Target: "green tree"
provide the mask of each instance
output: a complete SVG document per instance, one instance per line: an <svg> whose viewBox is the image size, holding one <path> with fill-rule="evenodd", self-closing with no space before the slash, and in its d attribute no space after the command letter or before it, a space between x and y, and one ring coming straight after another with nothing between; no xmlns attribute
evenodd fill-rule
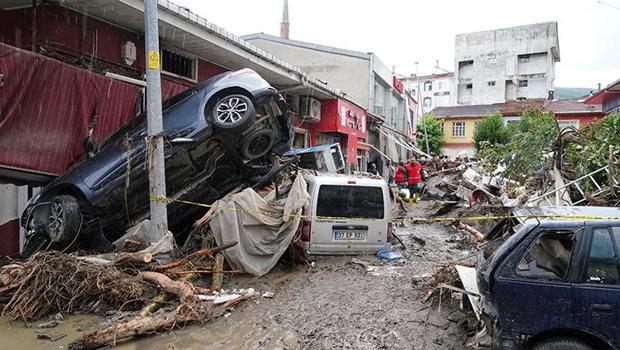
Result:
<svg viewBox="0 0 620 350"><path fill-rule="evenodd" d="M487 141L481 141L479 155L493 166L501 163L506 167L503 175L523 183L533 180L540 170L551 168L553 160L553 146L559 134L558 125L552 112L544 112L538 109L531 108L523 112L521 120L513 126L509 126L508 131L512 134L511 141L506 144L492 144Z"/></svg>
<svg viewBox="0 0 620 350"><path fill-rule="evenodd" d="M416 127L419 134L416 139L420 148L424 151L427 151L426 147L425 128L426 126L426 132L428 136L430 152L437 154L441 153L441 149L443 145L443 135L442 128L443 120L437 118L431 113L425 114L419 119Z"/></svg>
<svg viewBox="0 0 620 350"><path fill-rule="evenodd" d="M507 144L510 140L510 134L508 129L504 124L502 115L498 113L492 114L485 117L482 121L478 122L477 127L474 132L473 138L475 147L477 151L480 151L482 142L485 141L492 145L499 144Z"/></svg>

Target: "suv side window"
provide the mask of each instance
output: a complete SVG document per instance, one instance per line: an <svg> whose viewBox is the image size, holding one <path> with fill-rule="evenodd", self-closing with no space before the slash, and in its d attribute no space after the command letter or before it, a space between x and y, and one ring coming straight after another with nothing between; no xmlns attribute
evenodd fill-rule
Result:
<svg viewBox="0 0 620 350"><path fill-rule="evenodd" d="M592 240L589 254L584 282L588 283L607 284L615 285L620 283L620 272L618 268L618 256L616 252L620 235L620 228L614 228L614 235L616 239L615 245L608 228L594 228L592 234Z"/></svg>
<svg viewBox="0 0 620 350"><path fill-rule="evenodd" d="M530 246L525 254L518 263L516 270L516 274L521 277L536 279L560 281L566 279L573 249L575 245L575 233L571 231L561 230L549 230L542 232Z"/></svg>

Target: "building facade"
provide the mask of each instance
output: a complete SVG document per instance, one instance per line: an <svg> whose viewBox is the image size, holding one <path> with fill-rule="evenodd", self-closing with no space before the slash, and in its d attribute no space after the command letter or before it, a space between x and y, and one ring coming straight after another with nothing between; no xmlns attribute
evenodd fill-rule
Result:
<svg viewBox="0 0 620 350"><path fill-rule="evenodd" d="M533 99L525 101L510 101L495 104L439 107L432 112L443 121L443 154L455 156L460 154L473 155L475 151L473 137L478 122L489 115L497 113L502 115L505 123L520 121L523 111L529 108L535 108L545 111L550 111L554 113L560 129L567 127L584 128L592 122L604 118L605 114L602 110L601 104L592 104L574 100L556 100Z"/></svg>
<svg viewBox="0 0 620 350"><path fill-rule="evenodd" d="M560 61L560 56L557 21L457 35L455 39L455 65L454 80L455 103L461 105L472 105L500 103L505 101L552 97L554 89L555 71L555 63Z"/></svg>
<svg viewBox="0 0 620 350"><path fill-rule="evenodd" d="M427 113L438 107L454 105L454 73L450 72L418 76L414 75L401 79L406 89L413 97L418 98L422 113ZM419 96L418 93L418 85L419 87Z"/></svg>
<svg viewBox="0 0 620 350"><path fill-rule="evenodd" d="M322 81L329 87L336 88L339 94L354 101L367 110L369 131L368 142L371 149L369 161L383 164L385 160L404 160L413 147L410 143L412 125L415 125L415 120L411 120L411 115L403 84L375 54L337 48L278 37L261 33L242 36L245 41L261 48L301 68L305 73ZM382 133L397 133L393 140ZM384 128L381 134L373 125Z"/></svg>

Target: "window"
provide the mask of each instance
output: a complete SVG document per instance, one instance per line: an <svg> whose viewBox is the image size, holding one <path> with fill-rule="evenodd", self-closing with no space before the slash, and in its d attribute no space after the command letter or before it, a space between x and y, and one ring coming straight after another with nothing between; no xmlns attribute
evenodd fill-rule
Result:
<svg viewBox="0 0 620 350"><path fill-rule="evenodd" d="M430 97L425 97L423 100L423 107L431 107L432 103L432 101Z"/></svg>
<svg viewBox="0 0 620 350"><path fill-rule="evenodd" d="M584 282L588 283L607 284L619 284L620 276L618 268L618 263L615 246L609 231L607 228L598 228L593 230L590 251L585 278Z"/></svg>
<svg viewBox="0 0 620 350"><path fill-rule="evenodd" d="M453 122L452 125L452 136L457 137L461 137L465 136L465 122Z"/></svg>
<svg viewBox="0 0 620 350"><path fill-rule="evenodd" d="M382 219L384 216L384 208L383 193L381 187L354 186L334 185L321 185L319 189L316 212L316 216L339 217L353 218L357 217Z"/></svg>
<svg viewBox="0 0 620 350"><path fill-rule="evenodd" d="M530 55L519 55L518 58L518 62L521 63L529 63L530 61Z"/></svg>
<svg viewBox="0 0 620 350"><path fill-rule="evenodd" d="M444 122L442 119L440 126L440 129L443 136L444 133Z"/></svg>
<svg viewBox="0 0 620 350"><path fill-rule="evenodd" d="M495 86L496 82L494 81L488 81L487 84L489 86Z"/></svg>
<svg viewBox="0 0 620 350"><path fill-rule="evenodd" d="M468 89L472 89L473 88L473 84L471 83L467 84L466 85L467 90Z"/></svg>
<svg viewBox="0 0 620 350"><path fill-rule="evenodd" d="M440 81L438 82L437 83L437 89L440 90L442 89L442 82Z"/></svg>
<svg viewBox="0 0 620 350"><path fill-rule="evenodd" d="M521 87L527 87L528 85L528 80L519 80L518 82L518 86Z"/></svg>
<svg viewBox="0 0 620 350"><path fill-rule="evenodd" d="M529 248L518 264L516 272L518 276L535 279L552 280L564 280L567 276L572 251L575 241L575 233L570 231L546 231L539 235L539 236Z"/></svg>
<svg viewBox="0 0 620 350"><path fill-rule="evenodd" d="M521 120L521 117L519 116L507 116L503 118L505 125L507 125L517 123Z"/></svg>
<svg viewBox="0 0 620 350"><path fill-rule="evenodd" d="M424 83L424 91L432 91L432 82L430 81L428 81Z"/></svg>
<svg viewBox="0 0 620 350"><path fill-rule="evenodd" d="M576 120L557 120L560 131L561 130L568 127L578 128L578 121Z"/></svg>
<svg viewBox="0 0 620 350"><path fill-rule="evenodd" d="M195 59L189 58L166 50L162 50L162 70L179 76L191 79L196 79Z"/></svg>
<svg viewBox="0 0 620 350"><path fill-rule="evenodd" d="M474 130L477 130L479 126L480 122L481 121L475 121L474 124Z"/></svg>

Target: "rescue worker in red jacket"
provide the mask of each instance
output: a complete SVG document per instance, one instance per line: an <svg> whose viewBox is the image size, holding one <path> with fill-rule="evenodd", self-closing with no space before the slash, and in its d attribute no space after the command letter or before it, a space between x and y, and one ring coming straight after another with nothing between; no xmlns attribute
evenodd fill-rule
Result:
<svg viewBox="0 0 620 350"><path fill-rule="evenodd" d="M408 188L407 187L407 180L408 176L406 167L405 166L401 161L396 167L394 176L394 180L399 188L400 189Z"/></svg>
<svg viewBox="0 0 620 350"><path fill-rule="evenodd" d="M408 164L405 166L408 175L407 180L407 184L410 194L410 198L418 199L417 198L422 189L422 180L423 182L422 173L422 165L417 161L417 156L413 155L409 160Z"/></svg>

